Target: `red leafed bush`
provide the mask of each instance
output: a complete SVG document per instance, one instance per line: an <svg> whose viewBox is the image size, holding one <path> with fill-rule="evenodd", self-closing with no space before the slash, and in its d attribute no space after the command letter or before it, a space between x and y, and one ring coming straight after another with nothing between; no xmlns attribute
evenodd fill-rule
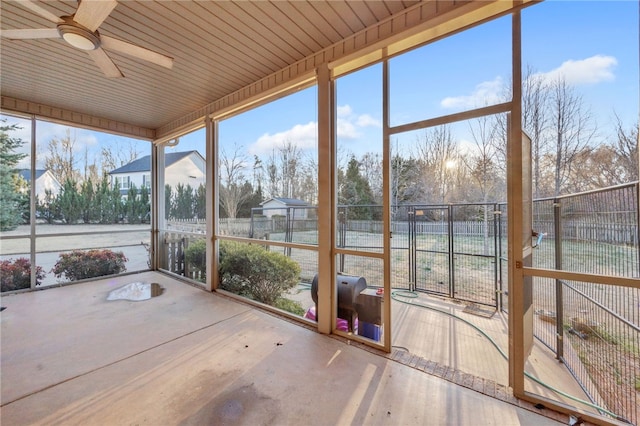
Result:
<svg viewBox="0 0 640 426"><path fill-rule="evenodd" d="M15 260L12 259L0 261L0 287L2 292L30 288L31 282L31 264L29 260L25 258L19 258ZM40 285L42 280L46 276L41 266L36 266L36 285Z"/></svg>
<svg viewBox="0 0 640 426"><path fill-rule="evenodd" d="M128 261L123 252L116 252L106 249L96 249L87 251L75 250L69 253L61 253L52 271L59 279L63 274L68 280L73 281L101 276L117 274L126 271L125 262Z"/></svg>

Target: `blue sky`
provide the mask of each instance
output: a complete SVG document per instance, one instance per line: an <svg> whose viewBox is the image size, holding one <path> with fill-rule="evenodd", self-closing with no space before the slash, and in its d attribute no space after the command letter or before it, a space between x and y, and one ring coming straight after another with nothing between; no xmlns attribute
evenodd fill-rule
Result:
<svg viewBox="0 0 640 426"><path fill-rule="evenodd" d="M595 117L603 137L611 133L614 110L627 128L637 123L639 110L638 1L564 1L550 0L523 10L523 62L545 78L553 78L561 75L571 84ZM510 17L505 17L416 50L391 60L391 120L394 125L447 114L494 102L499 98L510 78ZM312 156L316 149L316 90L311 88L221 123L221 144L230 152L235 143L243 147L248 155L267 155L284 141L290 141ZM381 146L381 65L375 65L338 81L338 127L339 149L359 155L368 151L380 152ZM89 152L105 144L139 146L143 155L149 152L146 142L75 128L76 148L83 156L87 145ZM40 122L37 136L43 146L52 137L63 137L67 127ZM177 150L197 149L203 152L203 130L182 138ZM28 126L18 135L28 140Z"/></svg>

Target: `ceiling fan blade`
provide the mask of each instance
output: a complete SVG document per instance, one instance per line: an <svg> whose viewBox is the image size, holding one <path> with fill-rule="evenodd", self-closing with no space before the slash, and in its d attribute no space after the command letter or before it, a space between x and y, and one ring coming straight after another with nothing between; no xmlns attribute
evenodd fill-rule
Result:
<svg viewBox="0 0 640 426"><path fill-rule="evenodd" d="M173 58L167 56L139 46L107 36L101 35L100 37L102 46L106 49L111 50L137 58L154 63L161 66L171 69L173 65Z"/></svg>
<svg viewBox="0 0 640 426"><path fill-rule="evenodd" d="M106 77L111 78L120 78L124 76L119 69L102 48L98 48L92 51L88 51L89 55L95 62L105 75Z"/></svg>
<svg viewBox="0 0 640 426"><path fill-rule="evenodd" d="M28 9L56 24L63 22L61 18L57 16L30 0L19 0L19 4Z"/></svg>
<svg viewBox="0 0 640 426"><path fill-rule="evenodd" d="M92 31L96 31L103 22L117 5L117 0L81 0L78 8L73 18L75 22Z"/></svg>
<svg viewBox="0 0 640 426"><path fill-rule="evenodd" d="M41 39L56 38L60 38L57 28L51 29L22 29L4 30L0 30L0 36L5 38L12 39Z"/></svg>

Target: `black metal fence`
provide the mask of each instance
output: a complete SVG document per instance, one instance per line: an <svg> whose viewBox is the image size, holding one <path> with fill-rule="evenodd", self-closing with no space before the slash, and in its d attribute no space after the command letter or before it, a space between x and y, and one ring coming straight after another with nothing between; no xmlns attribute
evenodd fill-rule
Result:
<svg viewBox="0 0 640 426"><path fill-rule="evenodd" d="M603 408L604 413L638 425L640 412L640 289L615 285L536 278L533 282L533 299L535 315L534 335L555 353L559 360L565 363L595 405ZM640 277L640 255L638 235L638 182L606 189L535 201L533 212L533 229L547 235L534 253L534 266L576 272L625 277ZM503 215L502 229L506 230L506 215ZM505 265L507 260L504 254L501 262ZM502 275L506 284L506 273Z"/></svg>
<svg viewBox="0 0 640 426"><path fill-rule="evenodd" d="M640 288L535 278L533 282L533 300L535 312L534 333L572 372L595 406L602 407L604 413L638 424L640 409ZM424 205L394 206L391 211L391 229L392 287L425 292L492 306L506 311L508 305L507 212L505 203L428 206ZM533 263L536 267L624 277L640 277L640 249L638 239L638 183L533 202L533 229L546 235L534 250ZM270 217L258 214L233 232L249 237L293 243L317 244L317 224L315 208L289 207L284 214ZM382 206L338 206L336 246L366 252L383 252ZM362 274L371 283L382 283L382 264L364 256L337 257L339 271ZM301 265L303 281L310 281L317 271L317 252L272 246L271 250L281 250ZM179 269L181 251L179 239L167 239L168 263Z"/></svg>

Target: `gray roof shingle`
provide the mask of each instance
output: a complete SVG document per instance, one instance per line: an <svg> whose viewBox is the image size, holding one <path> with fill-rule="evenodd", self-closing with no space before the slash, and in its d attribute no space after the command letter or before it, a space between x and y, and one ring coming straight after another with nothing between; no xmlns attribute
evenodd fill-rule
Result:
<svg viewBox="0 0 640 426"><path fill-rule="evenodd" d="M30 182L31 180L31 170L27 169L22 169L18 171L18 173L25 181ZM46 171L46 169L37 169L35 172L36 180L40 178Z"/></svg>
<svg viewBox="0 0 640 426"><path fill-rule="evenodd" d="M110 175L117 174L151 171L151 156L147 155L124 165L109 172ZM192 150L192 151L165 153L165 168L188 156L195 152L199 154L197 151Z"/></svg>

